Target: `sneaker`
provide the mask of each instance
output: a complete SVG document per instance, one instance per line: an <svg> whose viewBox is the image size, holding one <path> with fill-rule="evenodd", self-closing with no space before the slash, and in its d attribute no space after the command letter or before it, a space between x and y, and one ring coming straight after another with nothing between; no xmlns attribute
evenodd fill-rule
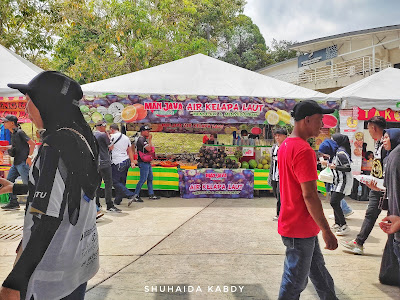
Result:
<svg viewBox="0 0 400 300"><path fill-rule="evenodd" d="M337 224L333 224L330 228L335 231L339 229L341 227Z"/></svg>
<svg viewBox="0 0 400 300"><path fill-rule="evenodd" d="M16 204L9 202L11 203L5 204L7 205L0 207L4 210L6 211L19 210L20 208L20 206L17 202Z"/></svg>
<svg viewBox="0 0 400 300"><path fill-rule="evenodd" d="M160 198L160 197L155 195L151 195L150 197L149 195L149 200L159 200Z"/></svg>
<svg viewBox="0 0 400 300"><path fill-rule="evenodd" d="M354 214L354 211L351 211L345 214L344 215L345 218L347 218L351 215Z"/></svg>
<svg viewBox="0 0 400 300"><path fill-rule="evenodd" d="M279 216L278 218L278 216L274 216L272 220L274 221L278 221Z"/></svg>
<svg viewBox="0 0 400 300"><path fill-rule="evenodd" d="M104 216L104 213L100 210L97 212L96 219L97 220L103 216Z"/></svg>
<svg viewBox="0 0 400 300"><path fill-rule="evenodd" d="M348 225L346 224L340 227L340 228L335 231L337 232L335 232L337 236L343 236L350 232L350 229Z"/></svg>
<svg viewBox="0 0 400 300"><path fill-rule="evenodd" d="M143 202L143 200L137 195L135 195L128 198L129 199L128 203L128 207L134 202Z"/></svg>
<svg viewBox="0 0 400 300"><path fill-rule="evenodd" d="M349 250L353 253L355 254L362 255L363 253L363 246L358 244L357 243L355 239L354 240L348 241L341 240L340 242L342 245L343 246Z"/></svg>
<svg viewBox="0 0 400 300"><path fill-rule="evenodd" d="M120 209L115 207L115 206L110 208L109 209L108 207L107 212L114 213L120 213L123 211Z"/></svg>

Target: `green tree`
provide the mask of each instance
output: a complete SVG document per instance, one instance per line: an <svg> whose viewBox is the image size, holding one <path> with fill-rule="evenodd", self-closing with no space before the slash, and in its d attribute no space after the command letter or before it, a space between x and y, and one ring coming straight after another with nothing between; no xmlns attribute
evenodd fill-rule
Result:
<svg viewBox="0 0 400 300"><path fill-rule="evenodd" d="M296 57L296 51L294 50L290 50L289 47L298 42L295 42L284 40L277 41L276 39L273 39L271 46L272 46L271 53L274 63L276 63Z"/></svg>
<svg viewBox="0 0 400 300"><path fill-rule="evenodd" d="M225 28L221 36L218 49L217 48L218 58L229 63L251 70L254 70L262 68L269 64L274 63L268 51L265 41L259 30L258 26L254 24L249 16L239 15L233 21L233 26Z"/></svg>
<svg viewBox="0 0 400 300"><path fill-rule="evenodd" d="M55 0L50 0L46 1L40 0L2 0L0 7L0 43L6 47L11 49L18 54L34 63L38 63L48 64L45 56L52 48L54 31L53 28L56 22L57 15L54 10L54 6Z"/></svg>

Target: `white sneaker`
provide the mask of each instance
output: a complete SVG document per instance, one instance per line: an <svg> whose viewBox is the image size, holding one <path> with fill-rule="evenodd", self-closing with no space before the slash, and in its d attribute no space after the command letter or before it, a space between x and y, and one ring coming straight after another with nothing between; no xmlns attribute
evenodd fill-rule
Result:
<svg viewBox="0 0 400 300"><path fill-rule="evenodd" d="M355 254L362 255L364 250L362 245L357 244L356 240L354 239L355 240L347 241L341 240L340 243L346 248L350 251Z"/></svg>
<svg viewBox="0 0 400 300"><path fill-rule="evenodd" d="M343 236L350 232L350 229L348 225L346 224L340 227L340 228L335 231L337 232L335 232L337 236Z"/></svg>
<svg viewBox="0 0 400 300"><path fill-rule="evenodd" d="M279 216L278 218L278 216L274 216L272 220L274 221L278 221Z"/></svg>
<svg viewBox="0 0 400 300"><path fill-rule="evenodd" d="M338 224L333 224L330 228L334 231L336 232L340 227Z"/></svg>

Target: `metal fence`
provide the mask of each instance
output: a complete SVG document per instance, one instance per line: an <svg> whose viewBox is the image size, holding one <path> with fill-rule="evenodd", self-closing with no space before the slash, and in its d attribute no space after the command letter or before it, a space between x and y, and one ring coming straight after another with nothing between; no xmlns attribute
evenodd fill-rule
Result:
<svg viewBox="0 0 400 300"><path fill-rule="evenodd" d="M379 59L375 59L375 64L371 56L364 56L334 64L312 69L300 70L296 72L289 73L272 76L274 78L295 84L310 83L316 83L319 81L324 81L337 78L343 78L358 75L366 75L368 76L376 72L378 72L386 68L391 67L390 63Z"/></svg>

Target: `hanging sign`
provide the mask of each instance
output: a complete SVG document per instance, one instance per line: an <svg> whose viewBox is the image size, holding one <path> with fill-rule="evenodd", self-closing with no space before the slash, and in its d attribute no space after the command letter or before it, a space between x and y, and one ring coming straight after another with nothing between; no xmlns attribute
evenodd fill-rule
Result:
<svg viewBox="0 0 400 300"><path fill-rule="evenodd" d="M358 120L368 120L375 116L380 116L384 117L387 122L400 122L400 111L394 111L390 109L382 110L378 110L374 108L367 110L365 110L358 108Z"/></svg>
<svg viewBox="0 0 400 300"><path fill-rule="evenodd" d="M291 118L289 112L300 100L294 99L285 99L258 97L234 96L225 96L155 95L128 95L124 96L116 95L107 95L95 97L84 97L80 102L80 108L87 122L97 122L104 119L108 123L118 123L122 122L131 123L146 123L157 124L161 123L182 124L202 124L206 123L221 124L241 124L245 123L256 124L268 124L273 125L278 124L283 125L291 122ZM337 101L324 101L319 104L325 108L332 108L337 109L339 106Z"/></svg>

